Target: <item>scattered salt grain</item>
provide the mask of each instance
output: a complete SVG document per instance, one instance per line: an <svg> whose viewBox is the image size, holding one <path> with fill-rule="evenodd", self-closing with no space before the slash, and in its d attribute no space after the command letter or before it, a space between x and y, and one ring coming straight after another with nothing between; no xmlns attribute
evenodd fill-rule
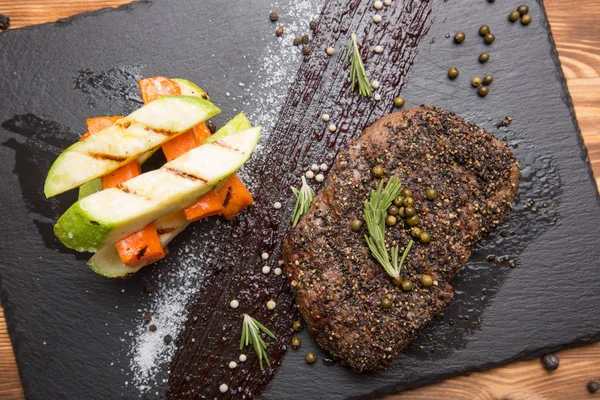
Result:
<svg viewBox="0 0 600 400"><path fill-rule="evenodd" d="M262 267L262 273L267 274L270 272L270 267L267 265L266 265Z"/></svg>
<svg viewBox="0 0 600 400"><path fill-rule="evenodd" d="M245 362L247 360L247 356L244 354L240 354L239 359L240 362Z"/></svg>
<svg viewBox="0 0 600 400"><path fill-rule="evenodd" d="M317 174L315 178L317 182L323 182L324 180L324 175L320 173L318 174Z"/></svg>
<svg viewBox="0 0 600 400"><path fill-rule="evenodd" d="M313 179L315 174L314 173L313 171L309 170L307 171L306 171L305 175L307 179Z"/></svg>
<svg viewBox="0 0 600 400"><path fill-rule="evenodd" d="M235 309L239 307L239 301L235 299L233 299L232 301L231 299L230 306L231 308Z"/></svg>
<svg viewBox="0 0 600 400"><path fill-rule="evenodd" d="M282 266L283 264L284 266L284 261L282 260L278 260L278 265Z"/></svg>
<svg viewBox="0 0 600 400"><path fill-rule="evenodd" d="M280 202L275 202L274 204L273 202L273 207L276 209L281 209L282 205Z"/></svg>
<svg viewBox="0 0 600 400"><path fill-rule="evenodd" d="M238 364L237 366L237 362L233 361L232 360L229 364L229 368L232 369L233 369L237 368Z"/></svg>
<svg viewBox="0 0 600 400"><path fill-rule="evenodd" d="M373 22L377 23L381 22L382 18L380 14L379 16L378 14L373 17Z"/></svg>
<svg viewBox="0 0 600 400"><path fill-rule="evenodd" d="M219 389L221 393L226 393L228 390L229 389L227 384L224 383L219 386Z"/></svg>

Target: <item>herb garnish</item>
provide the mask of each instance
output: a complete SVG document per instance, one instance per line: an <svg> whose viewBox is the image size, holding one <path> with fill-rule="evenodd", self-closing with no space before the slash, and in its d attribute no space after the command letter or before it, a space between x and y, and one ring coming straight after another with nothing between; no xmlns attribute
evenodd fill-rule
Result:
<svg viewBox="0 0 600 400"><path fill-rule="evenodd" d="M355 89L356 82L358 82L358 88L360 96L371 97L371 91L369 79L367 77L365 68L360 54L359 47L361 45L358 41L355 33L351 33L351 41L348 47L345 60L347 61L352 52L350 72L351 90L354 91Z"/></svg>
<svg viewBox="0 0 600 400"><path fill-rule="evenodd" d="M292 226L295 227L301 217L309 211L311 203L315 195L314 190L308 185L304 176L302 178L302 185L300 189L296 189L295 187L291 187L292 192L296 198L296 201L292 218Z"/></svg>
<svg viewBox="0 0 600 400"><path fill-rule="evenodd" d="M408 244L404 252L400 261L398 260L399 252L399 246L391 247L391 262L386 248L385 239L385 224L386 210L391 204L394 198L399 195L401 188L400 180L396 177L391 177L384 188L382 181L377 190L371 190L370 199L365 201L364 219L367 225L369 235L364 235L373 256L390 276L395 279L399 279L401 268L413 244L412 239Z"/></svg>
<svg viewBox="0 0 600 400"><path fill-rule="evenodd" d="M260 368L263 369L263 358L270 368L270 363L266 353L266 345L260 334L261 330L271 338L275 339L275 335L268 329L258 322L258 321L247 314L243 314L243 321L241 338L240 343L240 350L252 343L259 360Z"/></svg>

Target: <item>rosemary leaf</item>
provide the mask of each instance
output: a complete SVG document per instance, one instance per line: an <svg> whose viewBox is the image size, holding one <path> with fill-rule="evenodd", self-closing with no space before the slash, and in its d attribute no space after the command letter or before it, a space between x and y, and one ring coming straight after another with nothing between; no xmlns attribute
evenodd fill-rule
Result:
<svg viewBox="0 0 600 400"><path fill-rule="evenodd" d="M359 48L361 45L358 41L355 33L351 33L351 41L349 44L346 55L346 62L350 57L351 61L350 72L351 90L354 91L357 83L358 85L358 90L360 95L364 97L371 97L371 89L370 84L360 53Z"/></svg>
<svg viewBox="0 0 600 400"><path fill-rule="evenodd" d="M385 242L385 224L386 210L391 204L394 198L399 195L401 188L400 180L396 177L391 177L385 187L382 181L377 190L371 191L370 198L365 201L364 217L367 227L368 233L365 237L368 246L373 256L377 261L392 278L397 279L400 277L400 270L413 244L412 239L408 244L399 263L399 246L394 246L390 249L391 257L388 253Z"/></svg>
<svg viewBox="0 0 600 400"><path fill-rule="evenodd" d="M292 226L295 227L301 217L306 214L309 210L313 199L315 195L314 191L307 183L305 177L302 177L302 185L300 189L297 189L293 187L291 189L296 199L296 201L292 217Z"/></svg>
<svg viewBox="0 0 600 400"><path fill-rule="evenodd" d="M240 342L240 351L251 343L259 360L260 368L263 369L263 359L270 368L270 362L266 353L266 344L260 335L260 331L275 339L275 335L255 319L247 314L243 314L243 320L241 337Z"/></svg>

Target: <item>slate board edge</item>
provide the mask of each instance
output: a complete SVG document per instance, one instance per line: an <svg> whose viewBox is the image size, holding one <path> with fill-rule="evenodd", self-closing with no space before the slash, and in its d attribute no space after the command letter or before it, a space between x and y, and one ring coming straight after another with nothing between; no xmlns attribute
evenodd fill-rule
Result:
<svg viewBox="0 0 600 400"><path fill-rule="evenodd" d="M567 107L571 115L573 124L577 133L577 137L581 150L581 156L588 168L589 177L591 180L593 185L597 190L596 200L600 205L600 192L598 192L598 187L590 161L588 149L585 145L581 130L577 119L573 102L559 57L551 26L549 22L544 2L544 0L537 0L541 7L540 8L543 14L542 17L548 32L548 36L551 46L551 56L557 68L558 78L566 96L563 100L563 102Z"/></svg>
<svg viewBox="0 0 600 400"><path fill-rule="evenodd" d="M573 102L564 73L562 69L551 27L548 21L544 0L536 0L541 6L544 23L548 30L548 36L551 46L551 56L557 68L558 79L566 96L562 100L568 109L575 129L577 133L577 137L581 150L581 156L588 168L589 176L595 188L599 189L590 163L588 150L584 143L582 134L577 120ZM481 372L517 361L530 360L548 353L590 344L600 341L600 331L596 334L583 336L568 344L540 348L539 350L526 356L519 354L505 360L486 363L482 366L465 368L465 375L471 372ZM59 27L78 20L103 14L107 12L130 11L142 5L152 5L152 0L135 0L130 3L124 4L117 7L109 7L98 10L81 13L52 22L29 26L4 32L3 35L10 35L12 31L28 31L55 25ZM447 379L456 376L455 374L440 374L436 376L429 376L425 383L419 379L410 384L402 384L401 388L395 389L396 385L385 386L373 392L366 396L352 397L352 399L374 398L394 392L418 387ZM0 277L0 301L3 307L8 331L12 332L11 323L13 307L6 292L3 288L1 276ZM20 346L18 340L9 335L15 354ZM22 380L23 391L27 394L27 383ZM600 192L595 197L600 205ZM18 362L17 364L20 374L20 368Z"/></svg>

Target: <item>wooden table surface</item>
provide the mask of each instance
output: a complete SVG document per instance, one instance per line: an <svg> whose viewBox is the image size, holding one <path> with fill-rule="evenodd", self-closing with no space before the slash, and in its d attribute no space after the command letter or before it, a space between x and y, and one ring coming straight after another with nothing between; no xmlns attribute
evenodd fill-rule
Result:
<svg viewBox="0 0 600 400"><path fill-rule="evenodd" d="M600 398L600 390L593 396L586 391L586 383L591 380L600 381L600 342L593 345L558 352L561 361L559 369L551 373L546 372L538 359L516 363L481 373L474 373L469 376L450 379L441 383L391 396L387 400L443 399L452 400L493 399L530 400L579 399ZM544 0L564 72L575 107L578 121L587 147L597 183L600 187L600 0ZM82 12L108 7L115 7L130 0L0 0L0 14L11 16L11 29L52 21ZM20 400L24 397L2 309L0 305L0 400Z"/></svg>

